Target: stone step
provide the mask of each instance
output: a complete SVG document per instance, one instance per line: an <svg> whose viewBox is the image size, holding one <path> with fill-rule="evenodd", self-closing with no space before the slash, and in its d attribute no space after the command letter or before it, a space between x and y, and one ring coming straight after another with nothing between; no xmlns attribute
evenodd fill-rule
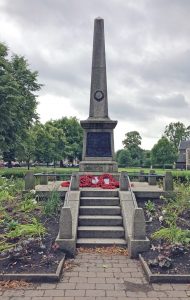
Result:
<svg viewBox="0 0 190 300"><path fill-rule="evenodd" d="M80 205L83 206L87 205L88 206L103 206L101 205L106 206L112 206L116 205L118 206L120 204L119 197L81 197L80 200Z"/></svg>
<svg viewBox="0 0 190 300"><path fill-rule="evenodd" d="M121 215L121 208L118 206L80 206L79 211L79 215L114 215Z"/></svg>
<svg viewBox="0 0 190 300"><path fill-rule="evenodd" d="M103 238L99 239L95 238L78 238L77 241L77 247L87 247L91 248L99 246L100 247L108 247L112 246L125 247L127 246L127 244L126 240L121 238L113 239Z"/></svg>
<svg viewBox="0 0 190 300"><path fill-rule="evenodd" d="M77 237L80 238L124 238L124 228L121 226L79 226L78 228Z"/></svg>
<svg viewBox="0 0 190 300"><path fill-rule="evenodd" d="M79 216L79 218L78 222L79 226L118 226L123 224L123 221L121 216L112 216L108 215L96 216L90 215L92 216L86 215L82 215L84 216Z"/></svg>
<svg viewBox="0 0 190 300"><path fill-rule="evenodd" d="M92 189L84 190L85 189L81 190L81 197L118 197L118 191L116 190L104 190Z"/></svg>

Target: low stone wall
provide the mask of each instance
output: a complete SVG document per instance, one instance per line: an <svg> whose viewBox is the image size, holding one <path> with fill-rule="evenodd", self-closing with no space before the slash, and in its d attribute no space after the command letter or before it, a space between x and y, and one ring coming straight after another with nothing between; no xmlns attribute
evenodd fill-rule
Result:
<svg viewBox="0 0 190 300"><path fill-rule="evenodd" d="M149 240L146 236L145 223L144 213L142 209L138 208L135 196L131 191L119 191L119 194L121 207L123 219L123 223L125 230L125 237L128 242L128 246L129 256L131 258L137 258L139 253L140 253L149 249L150 245L150 241Z"/></svg>
<svg viewBox="0 0 190 300"><path fill-rule="evenodd" d="M79 210L80 200L80 191L69 191L68 197L67 201L68 199L69 206L63 206L61 213L60 222L60 228L56 241L59 245L61 249L63 249L68 256L75 256L76 248L77 231L78 221ZM68 215L68 210L70 210L70 215ZM69 222L69 218L70 216L70 220Z"/></svg>

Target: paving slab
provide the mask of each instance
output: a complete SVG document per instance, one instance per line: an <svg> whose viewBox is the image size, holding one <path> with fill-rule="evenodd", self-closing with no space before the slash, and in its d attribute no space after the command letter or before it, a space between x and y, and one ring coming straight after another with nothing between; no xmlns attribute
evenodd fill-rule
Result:
<svg viewBox="0 0 190 300"><path fill-rule="evenodd" d="M119 300L126 299L141 300L145 299L158 300L167 300L165 299L182 300L189 299L190 293L190 284L149 284L145 277L139 261L137 260L132 260L125 256L119 255L112 255L84 253L79 253L73 261L73 267L65 273L59 283L49 283L35 284L25 288L0 290L0 300L21 300L56 300L60 299L69 300L78 300L82 299L89 300Z"/></svg>
<svg viewBox="0 0 190 300"><path fill-rule="evenodd" d="M136 182L131 182L131 189L135 192L146 191L159 192L163 192L163 189L157 185L150 185L146 182L138 182L134 181ZM36 185L35 187L36 191L53 191L51 190L65 191L65 192L69 189L66 187L61 187L61 185L62 181L51 181L47 183L49 184L47 185ZM80 190L84 191L88 191L90 190L95 191L99 188L80 188ZM109 191L111 190L102 189L105 191ZM120 189L116 189L114 190L118 190ZM102 190L101 188L100 190Z"/></svg>

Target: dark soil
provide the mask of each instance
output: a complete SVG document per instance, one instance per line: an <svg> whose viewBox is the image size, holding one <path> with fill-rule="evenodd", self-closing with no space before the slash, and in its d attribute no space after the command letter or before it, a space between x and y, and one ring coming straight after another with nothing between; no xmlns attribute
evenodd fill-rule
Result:
<svg viewBox="0 0 190 300"><path fill-rule="evenodd" d="M23 238L9 239L8 242L14 245L13 250L3 251L0 254L0 267L1 273L21 273L25 274L32 273L55 273L56 270L61 259L63 258L64 254L58 247L58 246L55 242L58 233L59 227L59 216L53 217L47 217L38 211L33 212L34 216L38 216L38 218L46 228L47 232L43 237L37 237ZM17 218L19 221L19 216L17 213ZM1 226L1 233L3 229Z"/></svg>
<svg viewBox="0 0 190 300"><path fill-rule="evenodd" d="M145 213L146 225L146 230L148 238L151 240L151 247L149 251L143 253L142 255L146 262L147 262L152 273L165 274L190 274L190 247L185 247L179 244L172 245L162 240L155 240L151 239L151 235L156 231L163 227L158 218L162 213L163 201L159 199L155 199L154 202L156 210L156 214L151 223L147 220L149 219L146 213L145 206L145 201L138 201L138 206L143 208ZM185 229L190 229L190 210L186 210L180 217L177 224L180 228ZM160 265L157 265L156 261L160 263Z"/></svg>

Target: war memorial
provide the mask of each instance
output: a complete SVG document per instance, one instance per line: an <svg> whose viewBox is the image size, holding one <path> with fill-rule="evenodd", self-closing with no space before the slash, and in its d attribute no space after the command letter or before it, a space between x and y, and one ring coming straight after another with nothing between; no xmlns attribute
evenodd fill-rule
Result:
<svg viewBox="0 0 190 300"><path fill-rule="evenodd" d="M130 188L127 174L123 173L118 173L118 167L115 160L114 145L114 133L113 131L117 124L117 120L111 120L108 113L108 101L105 48L104 27L104 19L97 17L94 22L94 28L93 49L91 79L90 102L89 117L85 120L81 121L81 125L84 131L83 148L82 160L79 165L79 172L72 175L70 186L65 198L65 202L61 212L60 223L60 230L56 241L65 252L75 255L76 247L117 246L124 247L128 246L130 257L136 257L140 251L148 249L150 243L146 236L144 214L142 208L138 208L134 194ZM89 174L98 182L99 178L106 172L108 184L111 177L119 182L119 188L111 190L107 188L84 188L79 187L80 177Z"/></svg>
<svg viewBox="0 0 190 300"><path fill-rule="evenodd" d="M100 18L96 18L94 25L93 53L92 62L91 84L90 99L90 103L89 116L87 120L81 121L81 125L84 131L83 152L82 160L79 167L81 172L104 172L111 173L119 171L115 160L114 145L114 138L113 129L117 126L117 121L114 121L109 118L108 109L108 99L107 86L106 65L105 46L104 31L104 20Z"/></svg>

